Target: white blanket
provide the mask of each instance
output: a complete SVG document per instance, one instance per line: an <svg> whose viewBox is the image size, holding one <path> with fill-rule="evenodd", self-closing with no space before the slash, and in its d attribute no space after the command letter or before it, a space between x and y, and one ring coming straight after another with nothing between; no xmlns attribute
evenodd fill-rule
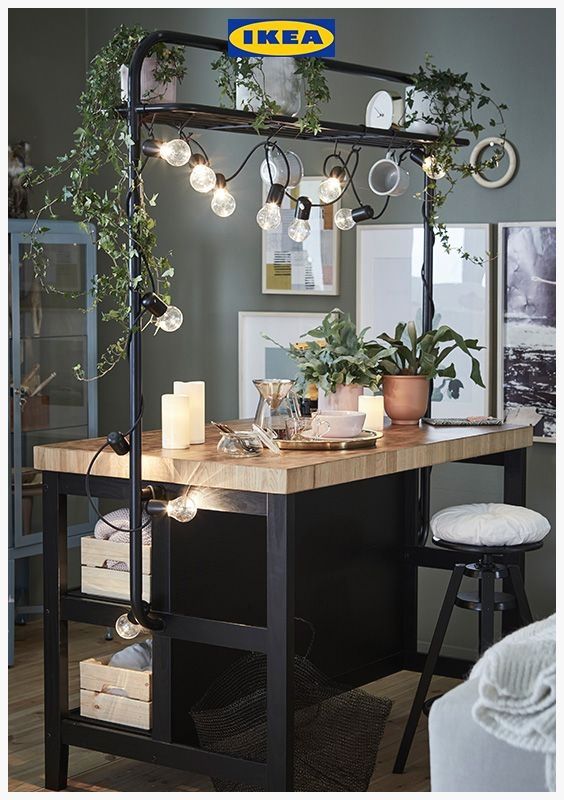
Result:
<svg viewBox="0 0 564 800"><path fill-rule="evenodd" d="M548 791L555 791L556 713L556 633L555 614L546 619L523 628L506 637L489 649L473 668L470 678L479 680L479 696L473 708L473 717L476 722L496 737L524 750L544 753L546 757L546 778Z"/></svg>

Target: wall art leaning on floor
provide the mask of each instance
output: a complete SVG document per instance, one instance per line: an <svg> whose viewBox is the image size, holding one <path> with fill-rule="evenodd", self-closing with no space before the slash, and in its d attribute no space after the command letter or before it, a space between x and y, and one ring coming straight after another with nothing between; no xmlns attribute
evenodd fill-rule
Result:
<svg viewBox="0 0 564 800"><path fill-rule="evenodd" d="M535 222L531 223L501 223L498 227L499 279L498 304L498 416L505 416L506 421L534 425L534 441L554 442L556 435L556 228L553 222Z"/></svg>

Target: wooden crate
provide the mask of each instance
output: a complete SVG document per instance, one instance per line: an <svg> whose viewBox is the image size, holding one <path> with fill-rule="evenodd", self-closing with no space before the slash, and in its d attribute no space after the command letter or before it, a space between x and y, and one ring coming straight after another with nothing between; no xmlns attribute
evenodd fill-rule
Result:
<svg viewBox="0 0 564 800"><path fill-rule="evenodd" d="M108 666L109 656L98 659L88 659L80 662L80 710L82 716L143 729L150 730L152 723L152 672ZM109 690L115 690L120 694L111 694Z"/></svg>
<svg viewBox="0 0 564 800"><path fill-rule="evenodd" d="M89 537L82 537L81 542L81 591L87 594L123 600L130 600L130 571L121 571L108 569L105 565L107 560L122 561L129 565L129 543L117 542ZM142 596L145 601L150 602L151 575L151 545L142 545Z"/></svg>

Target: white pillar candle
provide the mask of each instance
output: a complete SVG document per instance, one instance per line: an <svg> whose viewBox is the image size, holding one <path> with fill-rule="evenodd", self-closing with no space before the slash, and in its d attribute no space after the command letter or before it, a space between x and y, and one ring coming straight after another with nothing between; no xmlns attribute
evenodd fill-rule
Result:
<svg viewBox="0 0 564 800"><path fill-rule="evenodd" d="M164 394L161 399L162 425L162 447L165 449L187 449L190 445L190 397L178 394Z"/></svg>
<svg viewBox="0 0 564 800"><path fill-rule="evenodd" d="M365 428L371 430L382 430L384 426L384 404L382 395L375 396L367 395L361 395L358 399L358 410L366 413Z"/></svg>
<svg viewBox="0 0 564 800"><path fill-rule="evenodd" d="M175 395L190 397L190 444L203 444L205 441L205 381L192 381L188 382L174 381L173 388Z"/></svg>

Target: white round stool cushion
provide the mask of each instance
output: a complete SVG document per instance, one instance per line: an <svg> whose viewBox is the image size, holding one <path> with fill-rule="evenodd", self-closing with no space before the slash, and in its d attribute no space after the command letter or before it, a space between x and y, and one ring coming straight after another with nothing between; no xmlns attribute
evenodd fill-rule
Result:
<svg viewBox="0 0 564 800"><path fill-rule="evenodd" d="M432 534L437 539L449 542L477 546L512 546L541 541L548 533L551 527L548 521L542 514L524 507L494 503L476 503L449 507L438 512L432 518L430 524Z"/></svg>

